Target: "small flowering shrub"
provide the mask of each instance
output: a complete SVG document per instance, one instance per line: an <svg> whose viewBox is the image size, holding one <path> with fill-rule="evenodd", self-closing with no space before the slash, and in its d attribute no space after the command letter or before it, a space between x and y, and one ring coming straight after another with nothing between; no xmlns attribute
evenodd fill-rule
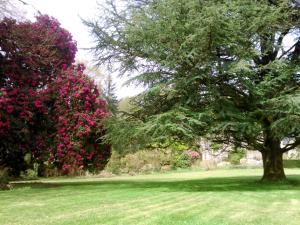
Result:
<svg viewBox="0 0 300 225"><path fill-rule="evenodd" d="M104 132L100 120L107 115L105 102L99 98L99 94L94 84L83 73L83 67L72 67L77 49L70 33L61 27L58 21L45 15L36 17L36 22L17 22L11 19L0 20L0 146L0 166L10 167L11 175L17 176L35 163L40 165L39 170L43 170L44 162L49 161L67 174L71 167L81 167L85 169L102 168L110 155L110 147L102 144L100 138ZM24 157L29 154L31 155L30 165L24 161Z"/></svg>
<svg viewBox="0 0 300 225"><path fill-rule="evenodd" d="M199 159L201 159L201 154L199 152L192 150L186 150L182 152L172 163L173 168L187 168L192 166L193 162L194 162Z"/></svg>
<svg viewBox="0 0 300 225"><path fill-rule="evenodd" d="M192 150L187 150L183 152L183 154L187 155L190 160L194 160L201 159L201 154L199 152Z"/></svg>

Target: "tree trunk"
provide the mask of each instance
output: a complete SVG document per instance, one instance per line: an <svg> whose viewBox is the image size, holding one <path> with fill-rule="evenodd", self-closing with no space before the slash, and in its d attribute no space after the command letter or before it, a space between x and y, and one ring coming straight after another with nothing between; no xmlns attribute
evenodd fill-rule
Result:
<svg viewBox="0 0 300 225"><path fill-rule="evenodd" d="M264 181L271 181L275 182L278 181L282 181L286 179L283 166L283 152L280 145L281 145L281 140L273 135L270 128L271 124L270 119L266 119L265 122L264 141L264 148L262 152L261 150L263 160L263 164L264 172L263 176L261 180Z"/></svg>
<svg viewBox="0 0 300 225"><path fill-rule="evenodd" d="M274 151L274 149L262 153L263 161L264 175L263 173L262 181L282 181L286 179L283 166L283 157L282 159L283 153L278 151Z"/></svg>

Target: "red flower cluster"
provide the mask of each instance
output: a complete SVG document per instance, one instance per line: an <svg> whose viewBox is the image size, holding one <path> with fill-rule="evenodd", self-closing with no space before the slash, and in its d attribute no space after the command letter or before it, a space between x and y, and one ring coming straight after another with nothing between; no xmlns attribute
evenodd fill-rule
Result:
<svg viewBox="0 0 300 225"><path fill-rule="evenodd" d="M68 166L81 166L86 169L103 167L110 155L110 147L102 144L100 138L104 131L100 120L107 115L105 102L99 98L99 93L94 84L83 73L84 66L72 67L77 49L70 33L61 27L58 21L48 16L38 16L36 22L17 22L10 19L0 20L0 148L0 165L11 167L16 175L22 170L27 168L23 158L26 153L31 153L33 162L42 163L49 159L60 169L67 170Z"/></svg>
<svg viewBox="0 0 300 225"><path fill-rule="evenodd" d="M75 166L90 170L101 169L105 166L110 156L110 146L101 143L100 139L104 132L101 121L104 117L108 116L106 108L106 102L99 97L99 92L95 84L87 76L83 74L84 66L79 64L77 67L72 67L63 71L60 76L56 79L52 85L52 91L55 100L54 105L55 110L52 118L55 123L57 131L55 138L56 148L52 149L51 154L51 162L54 164L59 164L66 173L71 168Z"/></svg>
<svg viewBox="0 0 300 225"><path fill-rule="evenodd" d="M199 152L192 150L186 150L182 153L188 156L190 158L188 159L194 160L199 159L201 158L201 154Z"/></svg>

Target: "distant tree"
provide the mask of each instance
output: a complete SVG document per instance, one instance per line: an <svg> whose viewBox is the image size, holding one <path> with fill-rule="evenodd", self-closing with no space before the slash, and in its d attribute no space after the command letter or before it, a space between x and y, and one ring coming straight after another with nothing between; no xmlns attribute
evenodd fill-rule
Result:
<svg viewBox="0 0 300 225"><path fill-rule="evenodd" d="M108 106L109 111L115 115L117 113L118 109L118 100L116 94L115 95L116 90L116 86L112 79L112 76L110 75L108 75L104 81L102 87L103 91L102 93L104 98L106 99Z"/></svg>
<svg viewBox="0 0 300 225"><path fill-rule="evenodd" d="M276 181L285 179L282 154L300 145L300 31L300 9L297 1L279 0L250 1L246 0L229 1L181 0L134 0L119 8L112 0L106 6L106 17L93 22L85 21L97 43L94 49L99 63L120 65L121 71L138 73L135 80L149 88L137 100L141 107L136 117L138 122L132 137L137 137L137 133L147 135L148 141L164 139L160 137L171 137L175 140L194 140L200 136L208 136L212 141L232 144L236 146L260 151L263 158L264 174L262 179ZM286 41L289 36L295 41L287 45ZM289 143L281 142L288 137Z"/></svg>

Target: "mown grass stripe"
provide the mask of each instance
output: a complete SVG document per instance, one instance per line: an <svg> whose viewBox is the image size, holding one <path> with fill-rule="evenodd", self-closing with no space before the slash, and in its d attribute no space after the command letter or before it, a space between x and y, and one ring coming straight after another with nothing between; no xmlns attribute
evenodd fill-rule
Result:
<svg viewBox="0 0 300 225"><path fill-rule="evenodd" d="M139 224L160 225L181 225L185 224L192 225L214 225L227 224L234 225L247 224L298 225L300 220L300 170L287 170L287 174L293 174L292 178L295 182L279 185L261 185L253 181L258 179L257 175L262 172L258 170L236 169L232 170L223 170L207 171L144 175L133 177L118 177L103 179L73 179L71 183L69 179L60 179L48 181L44 180L45 184L8 191L0 192L0 224L14 225L35 224L73 224L105 224L109 225L118 224L135 225Z"/></svg>

